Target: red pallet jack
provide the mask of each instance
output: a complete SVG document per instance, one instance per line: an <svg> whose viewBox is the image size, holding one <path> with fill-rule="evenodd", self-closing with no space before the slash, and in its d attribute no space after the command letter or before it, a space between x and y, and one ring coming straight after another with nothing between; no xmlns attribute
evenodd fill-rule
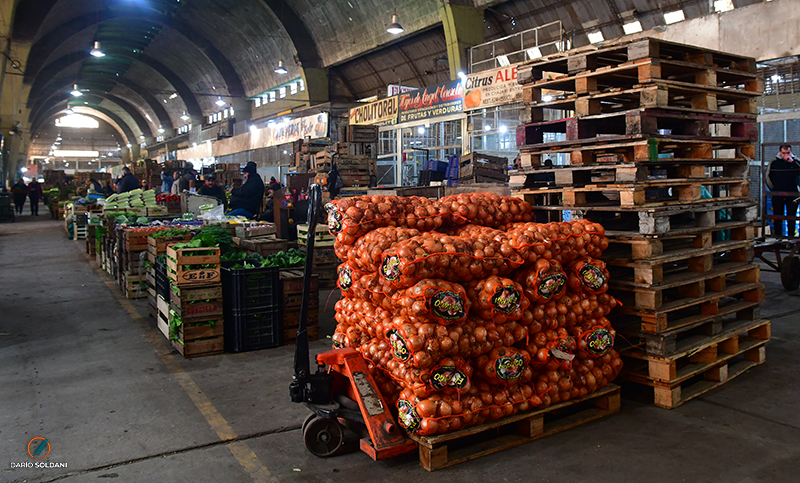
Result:
<svg viewBox="0 0 800 483"><path fill-rule="evenodd" d="M375 460L389 458L416 450L418 444L407 437L405 433L397 424L394 409L381 394L375 381L369 371L365 360L359 352L350 348L329 350L316 356L317 370L313 375L310 371L310 359L307 332L307 324L313 257L315 231L318 220L323 213L321 189L318 185L312 185L310 193L307 245L299 326L296 341L293 381L290 385L290 395L292 402L305 404L312 412L303 423L303 437L306 448L317 457L329 457L341 453L345 447L345 427L360 435L359 448Z"/></svg>

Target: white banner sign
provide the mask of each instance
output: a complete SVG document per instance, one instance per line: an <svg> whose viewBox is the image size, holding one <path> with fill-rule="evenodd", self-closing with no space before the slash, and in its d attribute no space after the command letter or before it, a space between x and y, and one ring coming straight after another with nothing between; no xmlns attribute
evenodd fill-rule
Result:
<svg viewBox="0 0 800 483"><path fill-rule="evenodd" d="M522 102L522 87L517 81L517 69L520 64L506 66L467 75L463 82L465 91L464 98L464 111L468 111L485 108Z"/></svg>
<svg viewBox="0 0 800 483"><path fill-rule="evenodd" d="M349 125L371 125L387 121L393 121L397 119L398 109L398 97L394 96L376 101L360 106L351 109L349 115Z"/></svg>
<svg viewBox="0 0 800 483"><path fill-rule="evenodd" d="M392 96L418 89L420 89L416 87L406 86L402 86L391 84L387 86L387 96Z"/></svg>

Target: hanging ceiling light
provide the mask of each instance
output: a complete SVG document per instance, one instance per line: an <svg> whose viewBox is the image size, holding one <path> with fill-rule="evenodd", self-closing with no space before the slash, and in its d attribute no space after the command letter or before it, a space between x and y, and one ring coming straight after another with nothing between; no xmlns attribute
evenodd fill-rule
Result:
<svg viewBox="0 0 800 483"><path fill-rule="evenodd" d="M395 10L392 16L391 24L388 26L387 31L388 33L396 35L404 32L404 30L397 20L397 15Z"/></svg>
<svg viewBox="0 0 800 483"><path fill-rule="evenodd" d="M282 60L280 60L278 65L276 69L275 70L276 73L281 74L287 74L288 72L288 70L286 69Z"/></svg>
<svg viewBox="0 0 800 483"><path fill-rule="evenodd" d="M185 110L184 112L183 110L183 115L182 113L181 118L183 121L187 121L191 118L190 117Z"/></svg>
<svg viewBox="0 0 800 483"><path fill-rule="evenodd" d="M162 125L160 125L158 129L158 132L163 134L165 131Z"/></svg>
<svg viewBox="0 0 800 483"><path fill-rule="evenodd" d="M83 95L81 91L79 89L76 83L73 86L73 90L71 91L71 95L75 97L78 97Z"/></svg>
<svg viewBox="0 0 800 483"><path fill-rule="evenodd" d="M226 103L221 97L217 97L219 98L215 101L216 105L217 105L221 107L226 105Z"/></svg>
<svg viewBox="0 0 800 483"><path fill-rule="evenodd" d="M105 53L101 50L100 43L99 41L95 41L93 47L90 51L90 55L91 55L98 58L106 56L105 55Z"/></svg>
<svg viewBox="0 0 800 483"><path fill-rule="evenodd" d="M142 132L142 134L140 134L139 138L142 140L146 139L145 138L145 136Z"/></svg>

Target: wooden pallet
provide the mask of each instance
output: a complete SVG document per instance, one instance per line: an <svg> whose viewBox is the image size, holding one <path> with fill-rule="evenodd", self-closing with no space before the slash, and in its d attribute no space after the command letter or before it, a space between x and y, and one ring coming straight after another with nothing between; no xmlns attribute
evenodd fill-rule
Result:
<svg viewBox="0 0 800 483"><path fill-rule="evenodd" d="M601 206L619 207L623 208L632 207L642 208L668 206L685 206L691 204L708 203L708 198L703 198L702 187L705 186L707 190L713 186L720 190L720 195L713 198L718 201L739 200L746 200L750 198L750 181L740 178L718 178L694 179L650 180L632 184L596 184L574 187L550 187L518 190L518 196L534 206L555 205L571 208L579 208Z"/></svg>
<svg viewBox="0 0 800 483"><path fill-rule="evenodd" d="M643 84L656 83L706 89L710 92L727 90L731 91L748 92L756 98L763 92L763 81L754 73L726 71L710 66L696 63L657 59L650 57L607 66L574 74L555 75L548 73L547 77L538 79L523 86L523 101L537 101L541 99L543 89L581 95L590 95L612 88L630 89Z"/></svg>
<svg viewBox="0 0 800 483"><path fill-rule="evenodd" d="M563 134L564 140L568 141L600 139L608 141L620 136L633 136L650 137L668 130L670 138L677 139L685 138L751 142L759 137L754 115L723 112L711 113L703 112L699 113L655 108L639 108L625 111L575 117L566 117L561 119L535 122L519 125L516 132L518 145L537 145L556 134ZM729 124L729 129L711 129L718 124Z"/></svg>
<svg viewBox="0 0 800 483"><path fill-rule="evenodd" d="M477 426L450 433L428 437L410 435L419 445L420 465L428 471L433 471L509 449L534 440L570 429L617 412L620 407L620 388L614 384L610 384L583 398L556 404L544 409L521 413Z"/></svg>
<svg viewBox="0 0 800 483"><path fill-rule="evenodd" d="M655 38L627 39L606 43L602 46L589 45L546 56L527 63L518 69L519 83L526 84L539 80L545 72L565 74L576 74L647 58L658 59L662 61L680 61L711 68L724 74L729 72L735 75L748 74L754 78L756 73L756 64L753 58L726 53L700 47L671 42Z"/></svg>
<svg viewBox="0 0 800 483"><path fill-rule="evenodd" d="M771 336L771 325L769 321L757 320L726 332L715 337L708 338L705 343L667 358L650 356L636 350L628 350L621 352L626 363L620 377L637 385L636 389L652 388L654 402L658 407L673 408L716 388L753 367L765 362L765 346Z"/></svg>
<svg viewBox="0 0 800 483"><path fill-rule="evenodd" d="M743 222L753 222L757 217L757 208L753 200L742 200L724 201L708 200L704 203L699 203L658 207L642 207L597 206L577 208L558 205L545 205L533 206L534 222L543 223L554 221L586 219L602 224L609 236L623 235L628 236L676 236L703 232L715 227L735 226ZM512 196L522 197L517 190Z"/></svg>
<svg viewBox="0 0 800 483"><path fill-rule="evenodd" d="M520 122L529 123L559 116L566 117L579 117L622 112L632 109L643 108L657 108L694 113L715 114L733 112L744 118L753 118L757 113L757 99L749 91L729 90L714 90L710 92L708 88L677 85L657 81L653 83L627 88L613 87L591 95L561 94L551 99L527 102L523 103L520 110Z"/></svg>

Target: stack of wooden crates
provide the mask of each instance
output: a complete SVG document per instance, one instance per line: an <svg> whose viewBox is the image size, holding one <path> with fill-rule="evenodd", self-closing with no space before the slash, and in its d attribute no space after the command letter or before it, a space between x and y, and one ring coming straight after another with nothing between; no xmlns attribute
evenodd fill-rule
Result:
<svg viewBox="0 0 800 483"><path fill-rule="evenodd" d="M303 270L284 269L280 271L283 341L283 345L290 345L295 343L298 330L303 287ZM319 275L312 274L307 324L308 340L317 340L319 336L319 306L320 302L319 291Z"/></svg>
<svg viewBox="0 0 800 483"><path fill-rule="evenodd" d="M223 297L220 272L220 251L219 247L207 248L185 248L177 249L170 245L166 246L167 277L170 285L169 299L158 299L159 318L166 319L169 328L168 336L174 348L186 358L222 353L224 349Z"/></svg>
<svg viewBox="0 0 800 483"><path fill-rule="evenodd" d="M343 127L343 138L347 140L335 143L328 149L317 153L315 169L317 175L315 179L318 184L327 184L327 174L335 163L341 179L347 189L340 191L340 196L352 196L366 194L366 189L375 183L377 170L376 164L378 133L376 126L348 126Z"/></svg>
<svg viewBox="0 0 800 483"><path fill-rule="evenodd" d="M317 224L314 236L315 242L313 253L313 272L318 277L319 287L324 290L335 289L338 276L338 267L341 262L336 255L334 248L335 237L329 233L327 225L321 224ZM298 225L298 249L304 252L308 256L306 248L308 233L308 225Z"/></svg>
<svg viewBox="0 0 800 483"><path fill-rule="evenodd" d="M635 389L650 388L656 405L669 409L720 385L765 360L765 345L770 337L770 322L760 319L759 304L765 299L758 266L753 263L755 204L749 193L749 161L755 157L756 103L764 82L757 78L754 59L653 39L640 39L597 48L591 47L537 60L519 69L519 78L524 87L523 123L516 131L522 166L519 174L552 174L516 193L533 204L537 222L585 218L604 224L610 245L603 255L611 273L610 292L624 304L613 313L612 324L632 345L618 338L617 347L626 360L623 375ZM543 166L547 158L554 160L555 166Z"/></svg>

